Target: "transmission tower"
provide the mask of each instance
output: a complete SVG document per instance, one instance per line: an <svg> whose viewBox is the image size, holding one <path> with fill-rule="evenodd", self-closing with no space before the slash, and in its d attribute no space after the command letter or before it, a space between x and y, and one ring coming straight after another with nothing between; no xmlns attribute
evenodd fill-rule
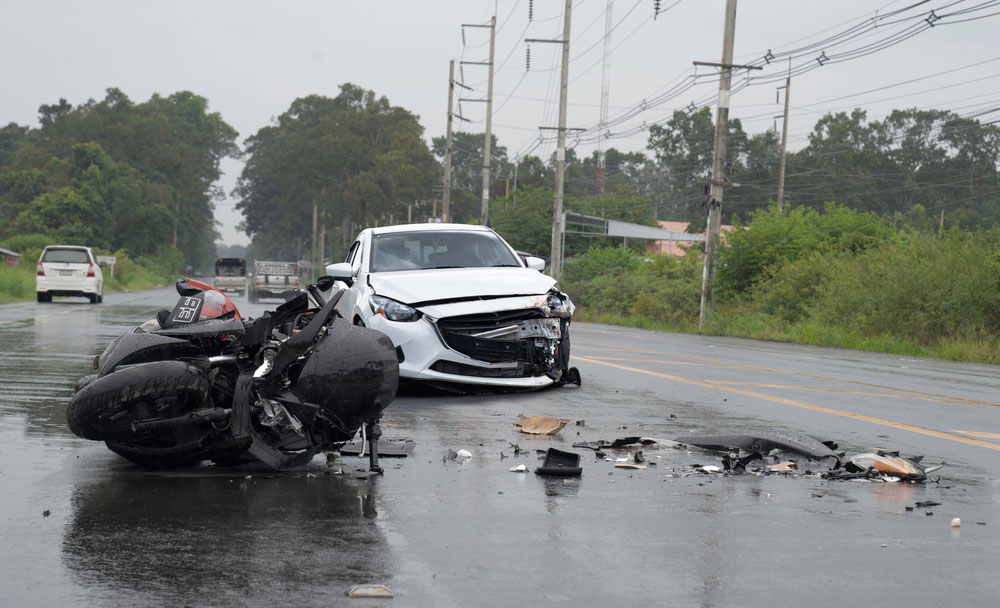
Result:
<svg viewBox="0 0 1000 608"><path fill-rule="evenodd" d="M612 26L613 0L607 0L606 15L606 24L604 42L604 56L602 80L602 90L600 114L600 121L598 143L597 178L597 195L603 195L605 188L605 170L606 166L604 144L607 132L610 76L610 53Z"/></svg>

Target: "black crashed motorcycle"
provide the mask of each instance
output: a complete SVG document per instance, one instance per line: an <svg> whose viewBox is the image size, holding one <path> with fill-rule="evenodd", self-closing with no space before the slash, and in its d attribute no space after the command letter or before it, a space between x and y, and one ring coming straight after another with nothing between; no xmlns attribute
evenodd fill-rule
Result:
<svg viewBox="0 0 1000 608"><path fill-rule="evenodd" d="M394 399L398 384L398 362L394 347L384 334L346 322L333 310L341 293L323 297L333 280L324 276L289 301L255 319L242 319L232 300L213 287L191 279L177 280L178 302L171 311L161 310L156 318L114 339L94 362L97 373L80 379L67 409L68 427L78 437L105 442L112 451L146 469L190 466L206 459L227 467L258 461L276 470L300 466L319 453L339 449L360 431L368 442L370 470L380 472L377 448L381 413Z"/></svg>

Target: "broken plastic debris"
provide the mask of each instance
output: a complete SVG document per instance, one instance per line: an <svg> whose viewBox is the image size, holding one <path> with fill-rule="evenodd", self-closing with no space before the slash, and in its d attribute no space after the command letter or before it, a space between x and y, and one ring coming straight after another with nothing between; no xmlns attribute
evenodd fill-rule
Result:
<svg viewBox="0 0 1000 608"><path fill-rule="evenodd" d="M861 470L873 470L880 473L886 473L898 476L909 481L921 481L926 479L926 471L920 464L921 457L907 458L900 457L896 452L891 453L879 451L875 453L865 453L852 456L849 460L849 464Z"/></svg>
<svg viewBox="0 0 1000 608"><path fill-rule="evenodd" d="M950 525L956 528L961 526L961 519L957 517L953 518Z"/></svg>
<svg viewBox="0 0 1000 608"><path fill-rule="evenodd" d="M352 598L390 598L394 597L393 593L384 585L363 584L365 585L354 585L348 592L348 596Z"/></svg>
<svg viewBox="0 0 1000 608"><path fill-rule="evenodd" d="M642 464L638 464L627 462L619 462L614 465L616 469L617 468L628 469L634 469L641 470L647 468L647 465Z"/></svg>
<svg viewBox="0 0 1000 608"><path fill-rule="evenodd" d="M461 460L470 459L472 456L471 452L466 450L462 449L457 451L456 457Z"/></svg>
<svg viewBox="0 0 1000 608"><path fill-rule="evenodd" d="M770 465L767 468L769 472L787 472L797 470L798 466L796 462L792 461L787 461L783 462Z"/></svg>
<svg viewBox="0 0 1000 608"><path fill-rule="evenodd" d="M527 472L528 468L523 464L510 468L511 473L512 472Z"/></svg>
<svg viewBox="0 0 1000 608"><path fill-rule="evenodd" d="M518 414L518 422L513 423L513 426L518 427L522 433L533 434L554 435L558 433L571 421L570 419L558 418L543 416L537 416L527 417L522 414Z"/></svg>
<svg viewBox="0 0 1000 608"><path fill-rule="evenodd" d="M580 458L579 454L564 451L553 448L549 448L546 453L546 457L542 466L535 469L535 473L541 475L568 476L580 476L583 469L579 466Z"/></svg>
<svg viewBox="0 0 1000 608"><path fill-rule="evenodd" d="M727 452L734 449L741 449L748 452L759 452L765 455L776 449L799 454L811 459L818 460L831 457L839 461L842 455L834 452L830 446L837 446L832 442L824 442L804 434L787 431L762 430L741 434L678 437L676 441L709 450Z"/></svg>

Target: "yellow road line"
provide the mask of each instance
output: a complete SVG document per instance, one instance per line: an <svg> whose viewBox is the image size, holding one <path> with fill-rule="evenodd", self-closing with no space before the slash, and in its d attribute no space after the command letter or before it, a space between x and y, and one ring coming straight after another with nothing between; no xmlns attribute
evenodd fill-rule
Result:
<svg viewBox="0 0 1000 608"><path fill-rule="evenodd" d="M682 355L674 353L664 353L655 351L595 343L584 342L584 344L595 345L613 349L625 350L631 352L657 355L663 357L683 357L725 364L728 368L753 370L787 374L871 387L942 399L956 399L964 403L980 405L1000 406L1000 403L960 398L948 395L943 395L860 381L786 370L705 357L694 355ZM596 358L613 360L615 359L602 356ZM673 363L669 361L660 361L664 363ZM573 346L578 346L576 341Z"/></svg>
<svg viewBox="0 0 1000 608"><path fill-rule="evenodd" d="M787 385L741 382L714 380L708 380L714 384L720 384L736 386L749 386L753 387L786 389L861 395L920 401L927 401L937 403L952 403L966 405L997 405L971 401L961 398L935 398L910 395L865 391L792 385Z"/></svg>
<svg viewBox="0 0 1000 608"><path fill-rule="evenodd" d="M987 438L992 439L996 439L1000 440L1000 433L984 432L971 431L957 430L953 430L950 432L956 433L960 433L976 437Z"/></svg>
<svg viewBox="0 0 1000 608"><path fill-rule="evenodd" d="M581 361L689 384L738 394L848 418L939 438L1000 451L1000 444L993 443L960 435L874 417L783 398L743 390L715 384L708 382L661 373L580 356L573 355L574 359Z"/></svg>

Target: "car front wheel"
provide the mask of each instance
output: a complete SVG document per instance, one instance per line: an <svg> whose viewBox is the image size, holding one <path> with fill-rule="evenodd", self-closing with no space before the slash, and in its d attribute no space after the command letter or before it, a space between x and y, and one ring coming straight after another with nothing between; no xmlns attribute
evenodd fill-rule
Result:
<svg viewBox="0 0 1000 608"><path fill-rule="evenodd" d="M52 296L49 294L41 292L36 292L37 298L37 302L42 303L50 303L52 300Z"/></svg>

